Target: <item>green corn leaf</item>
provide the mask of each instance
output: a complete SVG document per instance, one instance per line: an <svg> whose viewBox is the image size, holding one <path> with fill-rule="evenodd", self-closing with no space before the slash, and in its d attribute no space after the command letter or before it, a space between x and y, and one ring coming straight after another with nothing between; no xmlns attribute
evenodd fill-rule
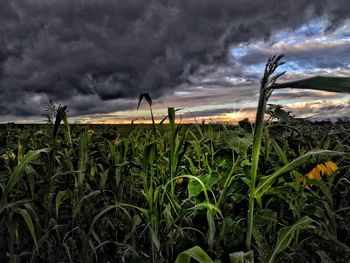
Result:
<svg viewBox="0 0 350 263"><path fill-rule="evenodd" d="M190 263L191 259L192 258L196 260L197 262L202 263L214 263L214 262L207 254L203 249L198 246L195 246L185 251L180 253L177 257L175 263Z"/></svg>
<svg viewBox="0 0 350 263"><path fill-rule="evenodd" d="M170 229L174 223L174 219L171 212L171 208L170 204L167 204L165 208L162 213L165 220L167 229Z"/></svg>
<svg viewBox="0 0 350 263"><path fill-rule="evenodd" d="M208 210L207 213L207 221L208 225L207 238L209 247L212 251L214 245L216 229L215 220L214 221L215 215L215 214L212 210Z"/></svg>
<svg viewBox="0 0 350 263"><path fill-rule="evenodd" d="M23 143L22 145L19 139L18 145L17 158L19 164L20 162L23 158Z"/></svg>
<svg viewBox="0 0 350 263"><path fill-rule="evenodd" d="M108 178L109 173L109 169L107 169L103 171L100 174L100 181L99 188L102 190L106 189L105 188L106 183ZM117 179L118 179L121 177L119 176Z"/></svg>
<svg viewBox="0 0 350 263"><path fill-rule="evenodd" d="M284 174L293 170L305 162L311 157L313 156L326 155L346 155L346 153L334 151L326 150L320 150L318 151L311 151L295 159L272 174L267 176L262 177L258 186L254 191L254 195L256 199L261 199L262 196L268 191L271 186L280 175Z"/></svg>
<svg viewBox="0 0 350 263"><path fill-rule="evenodd" d="M196 205L192 208L190 209L197 210L202 210L207 209L209 211L213 211L214 213L214 211L218 213L222 216L221 210L215 205L206 201L205 201L201 203Z"/></svg>
<svg viewBox="0 0 350 263"><path fill-rule="evenodd" d="M245 253L242 251L238 252L237 252L229 254L230 259L230 263L253 263L254 261L254 256L253 251L250 251Z"/></svg>
<svg viewBox="0 0 350 263"><path fill-rule="evenodd" d="M30 162L37 158L41 153L45 152L49 152L50 149L46 148L27 153L15 168L11 174L9 179L5 187L3 195L1 199L2 202L6 200L8 194L18 182L19 182L23 175L26 169Z"/></svg>
<svg viewBox="0 0 350 263"><path fill-rule="evenodd" d="M80 211L83 203L84 201L92 197L99 195L103 193L104 192L100 190L96 190L92 192L91 192L88 194L82 197L73 211L73 219L75 219Z"/></svg>
<svg viewBox="0 0 350 263"><path fill-rule="evenodd" d="M82 172L81 178L82 177L84 177L84 174L86 171L87 166L88 162L88 140L89 142L88 136L86 132L82 132L80 135L79 140L79 155L78 170ZM84 181L79 182L82 184L83 182ZM84 178L80 179L83 180L83 179Z"/></svg>
<svg viewBox="0 0 350 263"><path fill-rule="evenodd" d="M329 135L330 134L326 134L322 139L320 143L321 150L322 149L328 149L330 145L331 141L331 139Z"/></svg>
<svg viewBox="0 0 350 263"><path fill-rule="evenodd" d="M68 121L67 116L68 115L64 114L63 119L63 121L65 125L67 130L66 132L66 136L71 146L73 145L72 141L71 130L70 125Z"/></svg>
<svg viewBox="0 0 350 263"><path fill-rule="evenodd" d="M247 178L241 178L244 183L248 186L251 186L251 180Z"/></svg>
<svg viewBox="0 0 350 263"><path fill-rule="evenodd" d="M159 123L159 125L163 124L165 120L169 117L169 115L166 115ZM174 108L170 108L173 109L174 113L177 111L182 110L182 108L176 109L174 111ZM173 117L174 120L175 118L175 113L174 116L170 116ZM168 111L169 113L169 108Z"/></svg>
<svg viewBox="0 0 350 263"><path fill-rule="evenodd" d="M173 107L169 107L168 110L168 115L170 126L172 128L170 128L173 132L174 128L175 122L175 109Z"/></svg>
<svg viewBox="0 0 350 263"><path fill-rule="evenodd" d="M320 90L324 91L344 93L350 93L350 78L348 77L329 77L315 76L317 77L308 78L291 82L283 83L279 83L272 86L272 88L277 89L287 88L306 89Z"/></svg>
<svg viewBox="0 0 350 263"><path fill-rule="evenodd" d="M25 169L26 173L29 186L31 193L32 198L34 196L35 182L35 178L36 172L31 166L27 166Z"/></svg>
<svg viewBox="0 0 350 263"><path fill-rule="evenodd" d="M215 235L216 231L215 217L216 213L220 214L221 217L222 215L221 210L215 205L208 202L203 202L197 205L192 208L194 210L201 210L206 209L207 211L207 220L208 226L207 239L209 247L211 250L213 248Z"/></svg>
<svg viewBox="0 0 350 263"><path fill-rule="evenodd" d="M35 244L37 250L38 252L38 244L35 231L34 225L32 219L30 215L26 209L16 208L14 211L14 213L21 215L25 222L30 232Z"/></svg>
<svg viewBox="0 0 350 263"><path fill-rule="evenodd" d="M282 149L277 143L274 139L271 139L271 142L273 147L275 151L279 157L281 162L283 162L284 165L287 165L289 161L288 160L287 155L286 157L285 151L282 150Z"/></svg>
<svg viewBox="0 0 350 263"><path fill-rule="evenodd" d="M5 210L21 205L32 201L31 199L23 199L15 202L7 203L0 203L0 217L2 213Z"/></svg>
<svg viewBox="0 0 350 263"><path fill-rule="evenodd" d="M72 199L73 195L71 191L67 190L65 191L59 191L56 197L55 205L56 211L56 217L58 220L58 215L59 209L63 200L68 199L66 198Z"/></svg>
<svg viewBox="0 0 350 263"><path fill-rule="evenodd" d="M150 233L151 239L153 243L159 251L160 247L160 242L158 236L157 231L151 228L150 229Z"/></svg>
<svg viewBox="0 0 350 263"><path fill-rule="evenodd" d="M275 256L286 249L294 238L297 230L302 230L310 228L311 223L315 221L308 216L304 216L294 224L290 226L285 227L279 230L276 245L274 250L269 261L269 263L275 262L274 261Z"/></svg>

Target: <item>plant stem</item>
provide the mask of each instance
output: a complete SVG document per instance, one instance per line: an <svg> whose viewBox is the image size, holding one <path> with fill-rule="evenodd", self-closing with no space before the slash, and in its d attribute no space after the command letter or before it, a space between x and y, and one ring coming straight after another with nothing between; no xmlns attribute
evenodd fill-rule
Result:
<svg viewBox="0 0 350 263"><path fill-rule="evenodd" d="M152 121L152 128L154 136L155 142L157 138L157 135L155 123L154 117L151 104L149 105Z"/></svg>
<svg viewBox="0 0 350 263"><path fill-rule="evenodd" d="M254 129L254 137L253 142L251 171L249 200L249 204L247 220L247 226L246 247L249 251L251 247L252 234L254 221L255 192L256 183L260 152L263 133L264 127L264 117L266 109L267 101L272 92L271 87L279 77L283 75L285 72L280 73L274 76L271 75L275 72L276 68L284 63L279 61L283 58L283 54L278 56L274 56L269 58L266 64L264 73L263 77L261 81L260 92L258 104Z"/></svg>
<svg viewBox="0 0 350 263"><path fill-rule="evenodd" d="M262 85L260 92L259 100L258 105L256 116L256 120L254 130L253 150L252 155L251 174L250 191L249 200L248 221L246 241L246 246L248 250L250 250L251 244L252 231L253 227L254 209L255 202L254 201L254 194L256 182L257 173L261 144L263 132L264 120L264 115L267 101L266 97L266 93Z"/></svg>

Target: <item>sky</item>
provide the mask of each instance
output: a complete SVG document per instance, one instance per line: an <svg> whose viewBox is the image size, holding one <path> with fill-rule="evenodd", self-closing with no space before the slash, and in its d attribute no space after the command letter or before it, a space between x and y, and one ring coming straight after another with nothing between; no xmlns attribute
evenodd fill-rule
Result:
<svg viewBox="0 0 350 263"><path fill-rule="evenodd" d="M142 93L149 93L153 100L153 108L156 119L161 120L166 114L168 106L180 109L177 113L182 122L206 121L235 123L246 117L253 121L258 98L260 80L267 58L275 54L285 54L285 64L278 69L287 73L278 81L282 82L314 76L350 76L350 1L344 0L191 0L10 0L0 2L0 123L12 122L25 123L42 122L45 106L51 98L58 104L67 105L69 110L68 115L71 121L82 123L129 123L138 117L140 122L148 122L150 115L145 102L137 112L138 97ZM350 117L350 95L306 90L285 89L274 92L268 103L281 105L297 117L309 117L316 120Z"/></svg>

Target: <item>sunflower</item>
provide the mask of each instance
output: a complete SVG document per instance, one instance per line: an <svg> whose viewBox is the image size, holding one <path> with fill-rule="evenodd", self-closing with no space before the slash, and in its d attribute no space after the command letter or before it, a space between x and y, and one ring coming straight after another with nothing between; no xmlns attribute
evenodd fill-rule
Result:
<svg viewBox="0 0 350 263"><path fill-rule="evenodd" d="M325 161L325 165L332 173L336 171L337 169L338 171L338 169L337 165L333 162L331 161L327 161L326 163Z"/></svg>
<svg viewBox="0 0 350 263"><path fill-rule="evenodd" d="M318 164L317 166L319 171L320 171L321 174L327 174L325 175L330 176L332 173L332 171L327 168L324 164Z"/></svg>
<svg viewBox="0 0 350 263"><path fill-rule="evenodd" d="M307 174L306 175L309 179L316 180L320 180L321 178L320 174L320 170L318 166L317 166L314 168Z"/></svg>
<svg viewBox="0 0 350 263"><path fill-rule="evenodd" d="M306 175L309 179L316 180L321 180L321 175L325 175L330 176L338 169L337 165L333 162L331 161L327 161L327 162L319 164L315 167L308 173Z"/></svg>

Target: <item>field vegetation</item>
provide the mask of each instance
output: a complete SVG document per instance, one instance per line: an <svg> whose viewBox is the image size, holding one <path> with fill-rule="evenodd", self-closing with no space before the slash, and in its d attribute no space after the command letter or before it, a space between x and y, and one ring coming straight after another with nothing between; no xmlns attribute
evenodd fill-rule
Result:
<svg viewBox="0 0 350 263"><path fill-rule="evenodd" d="M293 118L276 105L266 106L274 84L280 74L272 76L282 57L272 57L267 64L260 91L260 99L255 124L243 119L237 126L207 124L183 125L177 121L178 110L169 107L165 121L145 127L141 125L119 126L90 126L70 125L67 118L67 108L50 103L46 110L48 125L0 126L0 262L24 262L205 262L350 262L350 123L341 121L314 123ZM148 94L141 94L139 103L147 103L152 113L152 101Z"/></svg>

